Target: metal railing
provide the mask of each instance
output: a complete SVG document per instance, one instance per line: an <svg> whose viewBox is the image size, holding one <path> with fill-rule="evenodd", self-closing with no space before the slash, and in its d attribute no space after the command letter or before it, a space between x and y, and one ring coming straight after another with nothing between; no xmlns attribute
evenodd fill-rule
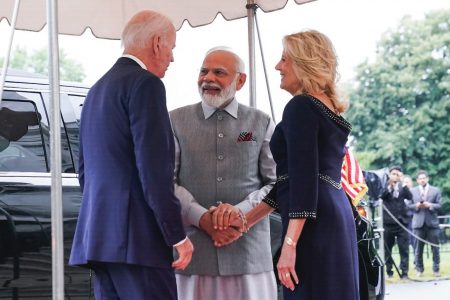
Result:
<svg viewBox="0 0 450 300"><path fill-rule="evenodd" d="M382 259L384 263L385 259L385 251L383 246L384 244L384 232L383 221L384 211L389 214L392 218L402 229L406 231L412 236L416 239L421 241L428 245L437 247L442 248L441 245L434 244L422 239L416 235L410 230L407 228L396 218L392 214L385 206L382 199L377 199L377 205L376 216L371 216L372 221L376 224L376 228L374 228L374 232L379 233L379 237L378 252L379 255ZM440 222L439 227L441 230L445 230L450 227L450 215L445 215L441 216L437 216ZM450 237L447 237L446 233L446 241L450 241Z"/></svg>

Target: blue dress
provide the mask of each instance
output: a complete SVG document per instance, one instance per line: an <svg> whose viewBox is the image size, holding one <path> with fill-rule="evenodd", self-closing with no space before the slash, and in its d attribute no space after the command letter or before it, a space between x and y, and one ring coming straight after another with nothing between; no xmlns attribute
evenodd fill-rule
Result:
<svg viewBox="0 0 450 300"><path fill-rule="evenodd" d="M345 145L352 126L347 121L330 110L319 100L309 95L300 95L293 98L285 107L282 120L277 126L270 142L270 147L277 165L277 180L276 189L264 201L270 205L279 209L282 219L284 238L290 218L307 218L306 222L297 245L296 271L300 281L294 291L284 288L284 299L359 300L359 279L357 245L355 225L350 204L340 183L342 162L345 154Z"/></svg>

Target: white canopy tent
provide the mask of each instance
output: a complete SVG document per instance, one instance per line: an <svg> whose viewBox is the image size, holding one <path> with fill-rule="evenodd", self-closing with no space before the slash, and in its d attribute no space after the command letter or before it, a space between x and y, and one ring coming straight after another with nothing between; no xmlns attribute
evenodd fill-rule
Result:
<svg viewBox="0 0 450 300"><path fill-rule="evenodd" d="M124 25L136 12L146 9L158 11L168 16L179 30L185 21L193 27L205 25L213 22L219 13L227 20L232 20L247 17L248 21L250 100L250 106L256 106L255 97L255 40L254 36L255 12L258 7L266 13L284 8L288 0L58 0L0 0L0 20L6 18L11 25L11 33L0 81L0 95L3 95L3 87L8 65L14 30L40 31L48 24L49 62L49 76L51 92L51 113L50 135L52 186L51 198L52 206L52 247L53 299L64 299L64 270L63 243L61 163L60 132L59 65L58 34L80 35L89 27L94 35L99 38L114 39L120 39L121 31ZM315 0L292 0L299 4L310 2Z"/></svg>
<svg viewBox="0 0 450 300"><path fill-rule="evenodd" d="M73 35L82 35L89 26L94 36L99 38L114 39L120 39L121 30L127 21L138 11L145 9L156 10L168 16L179 30L185 21L193 27L205 25L213 22L219 13L227 20L231 20L248 17L249 62L250 106L256 106L255 93L255 67L254 28L255 12L257 7L266 13L284 8L289 0L189 0L185 1L181 0L1 0L0 5L0 20L6 18L11 24L15 21L13 28L21 30L36 31L41 31L48 22L49 26L49 39L54 41L50 45L57 45L57 34L52 34L52 24L47 20L54 19L55 33ZM315 0L291 0L298 4L310 2ZM58 61L56 52L51 57L54 62L53 67ZM14 7L18 7L17 20L14 19ZM55 14L51 15L51 3L54 3ZM0 88L4 85L0 83Z"/></svg>
<svg viewBox="0 0 450 300"><path fill-rule="evenodd" d="M288 0L184 0L58 0L58 12L59 34L81 35L88 26L97 38L119 39L124 24L138 11L146 9L156 10L168 16L174 23L177 29L181 28L184 21L188 22L192 27L202 26L213 22L219 12L227 21L246 17L248 12L247 5L255 4L266 13L284 8ZM47 0L21 0L16 29L23 30L40 31L47 22L46 4ZM14 5L16 0L2 0L0 4L0 18L11 20ZM312 1L310 0L290 0L300 4Z"/></svg>

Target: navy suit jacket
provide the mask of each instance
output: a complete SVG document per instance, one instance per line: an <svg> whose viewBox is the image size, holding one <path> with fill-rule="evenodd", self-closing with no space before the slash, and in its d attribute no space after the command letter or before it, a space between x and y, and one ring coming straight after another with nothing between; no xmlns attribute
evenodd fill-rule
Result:
<svg viewBox="0 0 450 300"><path fill-rule="evenodd" d="M182 224L180 204L173 191L174 152L174 141L166 105L165 89L161 80L151 73L143 69L132 59L121 57L115 64L90 90L84 103L81 119L80 141L79 179L83 195L82 202L69 263L73 265L88 265L93 262L106 262L136 264L151 267L170 268L173 260L172 246L186 237Z"/></svg>

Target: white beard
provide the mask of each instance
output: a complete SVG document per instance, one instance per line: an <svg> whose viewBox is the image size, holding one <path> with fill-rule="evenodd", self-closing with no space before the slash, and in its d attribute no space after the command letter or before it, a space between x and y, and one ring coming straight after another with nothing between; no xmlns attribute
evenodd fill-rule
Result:
<svg viewBox="0 0 450 300"><path fill-rule="evenodd" d="M205 94L203 93L203 89L205 86L217 88L221 88L216 84L212 83L205 83L205 82L200 85L198 89L201 97L203 101L207 103L210 106L217 108L223 108L224 104L226 104L231 101L234 97L236 92L236 80L234 80L229 86L221 90L219 94L217 95L213 95Z"/></svg>

